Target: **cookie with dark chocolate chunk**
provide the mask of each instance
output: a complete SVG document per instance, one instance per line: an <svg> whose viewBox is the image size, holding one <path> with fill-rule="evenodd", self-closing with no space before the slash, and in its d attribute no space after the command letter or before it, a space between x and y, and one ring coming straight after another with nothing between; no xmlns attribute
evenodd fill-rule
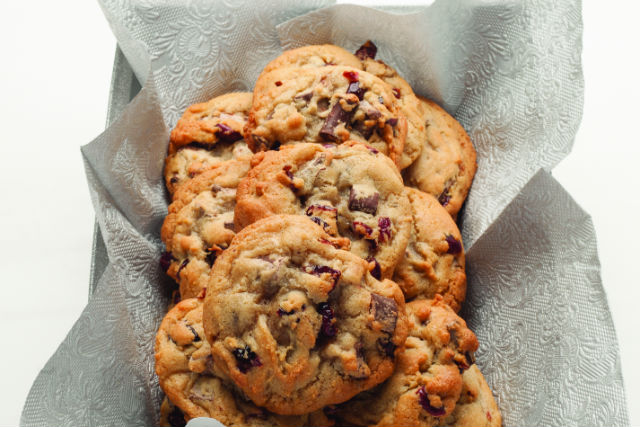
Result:
<svg viewBox="0 0 640 427"><path fill-rule="evenodd" d="M391 158L396 164L400 161L407 133L407 121L389 85L375 76L356 68L344 66L279 68L263 75L255 85L253 103L245 130L245 137L252 151L270 150L277 146L302 142L327 143L339 144L351 140L366 143Z"/></svg>
<svg viewBox="0 0 640 427"><path fill-rule="evenodd" d="M212 270L205 300L203 319L206 338L210 343L215 364L255 403L273 412L288 415L303 414L318 410L324 406L343 402L360 392L379 384L392 374L395 360L402 351L407 334L407 324L402 293L396 284L388 280L379 281L370 274L370 262L340 248L344 241L330 235L305 215L273 215L254 223L238 233L227 250L219 257Z"/></svg>
<svg viewBox="0 0 640 427"><path fill-rule="evenodd" d="M358 426L411 426L424 427L447 426L473 426L496 427L501 425L501 417L492 394L474 362L474 353L478 347L477 337L468 329L464 320L459 317L438 296L431 300L422 299L407 303L406 308L410 323L410 329L404 352L398 356L394 374L382 384L358 395L349 401L332 410L340 426L344 422Z"/></svg>
<svg viewBox="0 0 640 427"><path fill-rule="evenodd" d="M174 195L174 200L169 207L169 213L164 222L161 231L161 236L167 251L160 259L161 266L180 284L180 295L183 299L197 297L205 289L211 267L219 255L229 244L235 234L233 218L236 199L236 189L240 181L247 173L250 167L249 159L224 161L183 184Z"/></svg>
<svg viewBox="0 0 640 427"><path fill-rule="evenodd" d="M155 350L156 370L160 385L167 396L161 407L161 425L179 427L186 426L186 421L196 417L212 417L229 427L269 427L276 426L299 427L311 425L318 426L327 426L332 425L322 411L298 416L287 416L277 415L257 406L247 399L214 364L209 343L204 337L202 320L203 306L201 299L187 299L176 305L164 318L157 333Z"/></svg>
<svg viewBox="0 0 640 427"><path fill-rule="evenodd" d="M349 242L351 252L371 261L372 269L378 268L382 278L390 278L396 265L403 256L410 234L412 217L409 202L398 170L388 158L371 147L351 141L340 145L327 147L318 144L302 143L285 147L280 150L256 154L253 160L253 168L238 186L235 223L238 230L266 216L278 214L295 214L307 216L330 235L342 238Z"/></svg>

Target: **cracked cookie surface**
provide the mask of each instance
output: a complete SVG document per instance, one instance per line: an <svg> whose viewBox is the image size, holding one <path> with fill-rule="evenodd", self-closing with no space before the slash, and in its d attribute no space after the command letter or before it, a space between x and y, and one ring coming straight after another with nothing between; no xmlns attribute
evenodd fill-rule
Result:
<svg viewBox="0 0 640 427"><path fill-rule="evenodd" d="M390 278L396 265L404 255L411 229L411 210L401 177L391 161L376 150L356 142L348 142L337 146L325 147L318 144L303 143L285 147L278 151L270 151L256 154L252 162L253 168L238 187L235 220L238 230L266 216L278 214L295 214L308 216L332 236L348 239L351 251L375 264L374 276Z"/></svg>
<svg viewBox="0 0 640 427"><path fill-rule="evenodd" d="M297 416L285 416L273 414L257 406L243 396L224 375L214 366L209 344L205 339L202 322L203 305L200 299L186 299L179 303L165 316L156 336L156 371L162 388L168 397L161 407L161 422L167 425L184 426L187 420L197 417L212 417L229 427L240 426L254 427L285 426L291 427L311 425L318 426L328 426L332 424L320 410L315 413Z"/></svg>
<svg viewBox="0 0 640 427"><path fill-rule="evenodd" d="M254 223L237 234L231 245L218 259L212 271L204 306L204 329L211 346L215 363L255 403L278 414L301 414L316 410L326 405L343 402L360 392L377 385L393 373L395 359L401 352L407 333L407 324L402 293L396 284L388 280L378 281L369 272L369 263L350 252L340 249L341 240L332 237L306 217L297 215L275 215Z"/></svg>
<svg viewBox="0 0 640 427"><path fill-rule="evenodd" d="M250 167L249 160L228 160L204 172L188 181L178 189L170 206L161 230L161 237L168 251L162 256L161 263L169 275L179 283L181 298L197 297L206 287L210 270L217 257L229 244L235 234L233 217L236 203L236 190L240 181L247 173Z"/></svg>
<svg viewBox="0 0 640 427"><path fill-rule="evenodd" d="M402 172L408 186L417 188L436 197L440 203L451 215L455 219L469 191L477 168L476 161L476 152L468 135L460 123L434 102L420 97L427 134L427 138L420 155L414 163Z"/></svg>
<svg viewBox="0 0 640 427"><path fill-rule="evenodd" d="M165 181L170 194L174 194L178 187L187 180L208 169L226 160L235 159L250 158L252 154L242 136L242 132L245 125L252 102L252 93L239 92L222 95L212 99L208 102L195 104L187 108L171 133L168 157L165 161Z"/></svg>
<svg viewBox="0 0 640 427"><path fill-rule="evenodd" d="M447 211L438 202L433 196L415 189L406 187L407 195L410 201L413 219L411 236L403 257L395 269L393 280L401 287L407 300L415 298L432 298L437 294L442 295L443 299L454 311L458 312L465 298L466 290L465 256L459 229Z"/></svg>
<svg viewBox="0 0 640 427"><path fill-rule="evenodd" d="M356 68L341 66L326 66L324 67L288 68L275 69L261 77L254 90L253 104L245 130L245 137L249 146L254 152L275 148L281 145L300 142L329 143L341 143L351 139L368 144L388 156L397 164L400 160L407 133L407 122L389 85L373 75Z"/></svg>

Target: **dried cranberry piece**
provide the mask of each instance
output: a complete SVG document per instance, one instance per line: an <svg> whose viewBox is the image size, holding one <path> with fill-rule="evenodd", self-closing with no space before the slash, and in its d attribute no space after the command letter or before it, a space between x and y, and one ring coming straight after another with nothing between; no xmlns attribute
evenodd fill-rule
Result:
<svg viewBox="0 0 640 427"><path fill-rule="evenodd" d="M428 394L424 386L421 386L416 393L419 397L419 402L422 407L431 415L435 417L440 417L445 415L446 411L444 407L438 408L432 406L428 398Z"/></svg>
<svg viewBox="0 0 640 427"><path fill-rule="evenodd" d="M369 146L367 146L367 147L371 153L375 154L379 154L379 152L376 148Z"/></svg>
<svg viewBox="0 0 640 427"><path fill-rule="evenodd" d="M386 120L385 124L387 124L393 127L397 126L398 120L397 118L391 118Z"/></svg>
<svg viewBox="0 0 640 427"><path fill-rule="evenodd" d="M314 211L317 210L329 212L335 212L337 216L337 209L331 206L315 204L310 206L309 206L306 211L306 215L310 216L316 214Z"/></svg>
<svg viewBox="0 0 640 427"><path fill-rule="evenodd" d="M187 328L191 331L194 336L194 338L193 342L197 342L201 341L201 339L199 335L191 325L186 325Z"/></svg>
<svg viewBox="0 0 640 427"><path fill-rule="evenodd" d="M461 253L462 249L462 245L461 242L451 235L449 234L450 235L446 235L445 239L448 244L448 248L447 253L449 254L453 254L455 255Z"/></svg>
<svg viewBox="0 0 640 427"><path fill-rule="evenodd" d="M169 268L172 261L175 260L171 252L166 251L161 255L159 263L160 263L160 266L164 272L167 272Z"/></svg>
<svg viewBox="0 0 640 427"><path fill-rule="evenodd" d="M368 262L374 262L375 266L374 267L370 272L371 275L378 280L381 280L381 267L378 261L372 256L370 256L366 258L367 263Z"/></svg>
<svg viewBox="0 0 640 427"><path fill-rule="evenodd" d="M279 87L280 86L283 84L282 81L277 81L276 80L275 85Z"/></svg>
<svg viewBox="0 0 640 427"><path fill-rule="evenodd" d="M226 124L223 123L219 123L215 125L219 130L217 134L220 141L230 143L237 141L243 138L242 134L234 130Z"/></svg>
<svg viewBox="0 0 640 427"><path fill-rule="evenodd" d="M183 268L184 269L186 267L190 260L188 258L184 260L183 261L179 267L179 268L176 274L177 279L180 280L180 274Z"/></svg>
<svg viewBox="0 0 640 427"><path fill-rule="evenodd" d="M231 231L235 231L235 224L232 222L225 222L224 224L224 228L229 230Z"/></svg>
<svg viewBox="0 0 640 427"><path fill-rule="evenodd" d="M323 228L324 231L328 231L330 228L329 224L320 218L315 216L310 218L313 222L319 225Z"/></svg>
<svg viewBox="0 0 640 427"><path fill-rule="evenodd" d="M456 360L454 361L458 367L461 374L472 365L475 363L475 356L473 352L466 352L464 353L465 359L465 361L460 361Z"/></svg>
<svg viewBox="0 0 640 427"><path fill-rule="evenodd" d="M251 350L251 348L246 344L244 348L240 347L233 350L232 352L237 362L238 369L243 373L245 373L253 367L263 366L257 354Z"/></svg>
<svg viewBox="0 0 640 427"><path fill-rule="evenodd" d="M327 302L323 302L318 304L317 309L318 313L322 316L321 334L326 337L334 337L337 333L337 328L335 324L334 313L332 309Z"/></svg>
<svg viewBox="0 0 640 427"><path fill-rule="evenodd" d="M360 60L371 59L375 59L377 52L377 48L374 43L368 40L354 53Z"/></svg>
<svg viewBox="0 0 640 427"><path fill-rule="evenodd" d="M350 83L347 90L347 93L351 94L355 94L358 98L359 100L363 100L364 94L367 91L363 88L361 88L358 81L357 81Z"/></svg>
<svg viewBox="0 0 640 427"><path fill-rule="evenodd" d="M171 427L184 427L186 426L186 422L184 416L184 415L180 409L179 409L176 405L168 415L167 419Z"/></svg>
<svg viewBox="0 0 640 427"><path fill-rule="evenodd" d="M354 71L345 71L344 70L343 75L350 83L357 82L358 80L358 73Z"/></svg>
<svg viewBox="0 0 640 427"><path fill-rule="evenodd" d="M401 95L400 89L396 88L393 88L392 91L394 96L398 99L402 96Z"/></svg>
<svg viewBox="0 0 640 427"><path fill-rule="evenodd" d="M379 193L373 193L372 195L364 196L364 197L359 195L356 190L352 187L350 191L348 204L348 208L353 211L359 211L374 215L376 214L379 200Z"/></svg>
<svg viewBox="0 0 640 427"><path fill-rule="evenodd" d="M179 303L181 301L181 297L180 292L179 290L175 290L173 293L172 297L173 303L174 305Z"/></svg>
<svg viewBox="0 0 640 427"><path fill-rule="evenodd" d="M443 206L447 206L451 199L451 197L450 190L453 184L453 180L448 180L446 183L444 188L442 192L438 197L438 199L439 203Z"/></svg>
<svg viewBox="0 0 640 427"><path fill-rule="evenodd" d="M389 218L387 217L382 217L378 219L379 233L379 240L381 243L391 239L391 222Z"/></svg>
<svg viewBox="0 0 640 427"><path fill-rule="evenodd" d="M213 184L211 188L211 192L214 194L216 194L223 189L222 188L220 185L214 184Z"/></svg>
<svg viewBox="0 0 640 427"><path fill-rule="evenodd" d="M283 170L289 179L292 180L294 179L293 173L291 172L292 166L290 165L285 165L283 168Z"/></svg>

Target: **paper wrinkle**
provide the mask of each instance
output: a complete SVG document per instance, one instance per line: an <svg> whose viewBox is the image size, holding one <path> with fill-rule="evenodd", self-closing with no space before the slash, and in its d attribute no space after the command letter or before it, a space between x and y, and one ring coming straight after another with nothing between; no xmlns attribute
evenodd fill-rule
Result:
<svg viewBox="0 0 640 427"><path fill-rule="evenodd" d="M582 26L579 0L528 0L522 1L438 0L428 8L401 16L359 6L345 5L315 10L332 2L262 2L259 8L252 2L188 0L99 0L121 46L138 77L149 75L146 86L128 106L122 116L100 136L82 148L90 191L109 261L87 308L33 384L23 412L21 425L156 425L162 396L155 374L153 348L156 330L165 313L172 282L159 268L158 259L164 248L158 234L168 206L162 171L169 130L187 106L233 90L250 90L263 66L285 49L308 43L334 42L352 51L370 37L379 47L378 57L395 66L417 91L444 103L469 132L478 153L478 172L461 219L467 255L468 297L463 313L481 341L477 359L495 394L507 425L628 425L615 331L600 278L594 229L589 218L547 172L569 152L582 112L583 83L580 59Z"/></svg>

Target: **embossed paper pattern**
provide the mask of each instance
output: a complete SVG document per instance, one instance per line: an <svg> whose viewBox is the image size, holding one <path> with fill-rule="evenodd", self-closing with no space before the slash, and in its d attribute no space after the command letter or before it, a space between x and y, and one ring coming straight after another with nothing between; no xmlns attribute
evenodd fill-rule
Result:
<svg viewBox="0 0 640 427"><path fill-rule="evenodd" d="M155 332L166 310L170 279L159 270L158 259L163 249L158 232L168 204L161 174L170 129L186 106L229 91L250 89L263 65L286 48L317 42L332 42L353 50L368 38L379 46L379 57L395 66L419 93L440 101L468 130L478 152L478 172L462 216L462 230L468 252L468 300L462 313L480 339L478 362L495 392L507 426L542 425L628 425L615 333L600 279L594 231L590 219L546 172L569 152L581 117L583 85L580 60L582 27L579 0L438 0L431 6L403 16L348 4L317 10L329 0L266 2L193 0L99 0L122 49L145 88L105 133L82 149L93 203L108 255L108 264L86 309L33 384L23 412L21 425L154 425L157 421L161 394L154 371L153 348Z"/></svg>

